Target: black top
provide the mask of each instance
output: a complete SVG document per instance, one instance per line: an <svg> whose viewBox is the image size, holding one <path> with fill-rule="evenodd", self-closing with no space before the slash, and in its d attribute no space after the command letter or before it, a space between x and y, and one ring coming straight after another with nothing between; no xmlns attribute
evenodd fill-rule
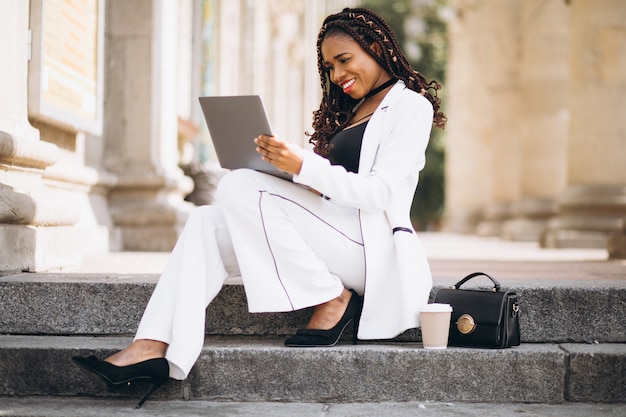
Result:
<svg viewBox="0 0 626 417"><path fill-rule="evenodd" d="M364 132L368 122L363 123L339 132L330 139L330 151L327 157L332 165L342 165L347 171L357 173L359 166L359 160Z"/></svg>

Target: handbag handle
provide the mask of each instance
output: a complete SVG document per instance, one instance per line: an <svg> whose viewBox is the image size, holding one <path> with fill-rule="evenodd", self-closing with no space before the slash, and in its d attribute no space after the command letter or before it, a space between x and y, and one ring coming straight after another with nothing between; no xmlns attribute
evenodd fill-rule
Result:
<svg viewBox="0 0 626 417"><path fill-rule="evenodd" d="M500 291L500 283L495 279L489 275L485 273L481 272L475 272L468 275L453 286L453 289L458 289L465 283L471 279L478 276L484 276L490 279L493 283L494 284L493 291L496 292Z"/></svg>

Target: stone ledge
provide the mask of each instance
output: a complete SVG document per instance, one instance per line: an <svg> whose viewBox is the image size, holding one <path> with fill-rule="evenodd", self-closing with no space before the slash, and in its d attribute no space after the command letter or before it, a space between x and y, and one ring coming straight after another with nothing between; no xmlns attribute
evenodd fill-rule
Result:
<svg viewBox="0 0 626 417"><path fill-rule="evenodd" d="M626 402L625 366L626 360L626 344L523 344L518 347L504 350L452 348L440 351L426 350L418 343L364 342L356 346L342 342L334 348L285 348L282 339L240 337L214 338L207 339L199 360L186 381L171 381L154 395L156 399L196 399L222 401L375 402L416 401L436 401L558 403L565 401L582 402ZM94 354L104 357L126 346L132 339L116 337L8 336L0 336L0 396L27 395L130 397L137 398L146 387L140 384L127 391L109 393L69 363L70 356Z"/></svg>
<svg viewBox="0 0 626 417"><path fill-rule="evenodd" d="M363 343L356 346L343 343L333 348L294 349L282 346L283 339L267 338L209 338L197 363L187 381L172 381L155 395L157 399L198 399L244 401L320 401L324 402L449 401L559 403L565 400L567 365L567 353L556 344L525 344L516 348L500 350L451 348L440 351L425 350L417 343ZM137 386L127 392L108 393L69 363L70 356L94 354L103 357L125 346L131 340L127 338L7 336L0 336L0 395L123 396L138 397L144 386Z"/></svg>
<svg viewBox="0 0 626 417"><path fill-rule="evenodd" d="M16 130L17 132L13 134L6 131L0 130L0 162L18 165L30 168L43 169L56 163L60 157L60 152L57 146L53 144L39 140L39 132L29 124L25 122L20 132L19 126Z"/></svg>
<svg viewBox="0 0 626 417"><path fill-rule="evenodd" d="M134 333L157 279L156 275L54 274L20 274L0 278L0 333L17 334L90 335L129 335ZM545 281L542 286L534 281L518 279L513 287L519 294L522 311L521 320L522 341L533 343L582 343L598 341L603 343L626 342L622 319L626 314L626 283L612 283L594 282L590 284L560 282L559 287ZM282 336L291 334L307 323L310 311L306 309L291 313L248 314L244 290L237 280L230 280L206 312L206 331L207 335L257 335ZM402 336L402 340L419 341L419 332L412 330ZM450 279L435 279L436 288L449 285Z"/></svg>
<svg viewBox="0 0 626 417"><path fill-rule="evenodd" d="M420 344L364 343L360 346L342 345L332 348L292 349L284 348L281 341L268 343L233 344L227 341L222 345L215 346L213 342L205 348L190 377L192 398L287 401L294 399L302 401L346 402L361 401L418 401L527 402L560 403L564 398L565 354L555 345L524 345L514 349L491 350L451 348L440 351L424 350Z"/></svg>
<svg viewBox="0 0 626 417"><path fill-rule="evenodd" d="M566 382L568 386L568 394L567 399L571 401L584 402L594 401L605 402L621 402L626 401L626 344L592 344L588 345L570 344L565 344L561 346L568 354L570 371Z"/></svg>
<svg viewBox="0 0 626 417"><path fill-rule="evenodd" d="M374 402L399 401L437 401L559 403L565 401L626 402L625 382L626 344L526 344L510 349L476 349L450 348L440 351L425 350L419 343L391 343L363 342L356 346L342 343L333 348L287 348L277 338L216 337L207 339L199 359L187 380L170 382L155 394L155 399L197 399L223 401ZM119 337L10 336L0 336L0 396L27 395L129 397L138 398L146 387L140 384L127 391L111 392L104 390L70 363L70 356L93 354L104 357L126 346L132 339Z"/></svg>
<svg viewBox="0 0 626 417"><path fill-rule="evenodd" d="M42 227L24 225L0 224L0 247L2 251L0 262L0 270L9 271L13 270L30 271L39 271L62 266L81 264L83 253L82 249L85 245L85 230L94 231L91 242L95 247L98 243L105 244L101 241L108 240L108 236L96 233L103 231L97 228L89 229L76 228L72 226L58 226ZM0 305L0 312L4 309ZM0 299L4 298L0 293Z"/></svg>

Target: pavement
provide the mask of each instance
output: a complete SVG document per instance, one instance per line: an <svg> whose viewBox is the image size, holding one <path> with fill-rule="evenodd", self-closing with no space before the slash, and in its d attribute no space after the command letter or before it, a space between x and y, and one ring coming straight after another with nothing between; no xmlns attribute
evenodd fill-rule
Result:
<svg viewBox="0 0 626 417"><path fill-rule="evenodd" d="M607 249L566 248L561 249L541 248L537 242L525 242L505 241L495 238L447 233L419 232L418 234L425 252L435 272L443 265L451 263L492 265L490 264L507 263L513 268L533 263L542 270L547 264L555 263L561 266L581 262L593 264L602 269L613 266L621 266L626 268L626 259L607 262L608 254ZM132 274L159 274L163 269L169 256L169 252L111 252L107 254L97 254L87 255L81 265L57 269L49 272Z"/></svg>
<svg viewBox="0 0 626 417"><path fill-rule="evenodd" d="M85 417L140 416L198 417L202 416L223 417L407 417L531 417L626 417L626 404L569 403L559 404L510 404L482 403L442 403L420 402L392 403L355 403L349 404L242 402L175 401L149 401L140 409L134 409L133 404L126 400L70 398L0 398L0 416L41 417Z"/></svg>
<svg viewBox="0 0 626 417"><path fill-rule="evenodd" d="M429 262L436 285L451 285L471 272L482 271L501 281L504 286L511 281L511 286L515 286L515 280L523 281L524 285L535 285L540 287L579 286L626 286L626 260L608 260L608 253L606 249L567 248L559 249L542 249L537 242L523 242L505 241L495 238L445 233L426 232L418 234ZM102 274L119 275L132 279L134 275L158 275L164 269L169 256L169 252L111 252L107 254L86 255L82 265L54 270L50 273L68 273L78 277L82 274ZM228 283L240 283L240 277L230 278Z"/></svg>

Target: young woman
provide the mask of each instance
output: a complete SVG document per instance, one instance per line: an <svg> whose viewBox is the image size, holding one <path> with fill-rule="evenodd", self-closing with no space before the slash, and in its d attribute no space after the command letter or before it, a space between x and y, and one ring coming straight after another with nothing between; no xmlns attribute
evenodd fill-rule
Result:
<svg viewBox="0 0 626 417"><path fill-rule="evenodd" d="M139 402L138 407L169 377L185 380L200 353L204 342L205 309L217 294L230 273L241 273L250 312L291 311L314 306L309 324L284 342L287 347L335 346L348 323L354 322L354 339L386 339L419 326L418 309L427 302L432 284L429 266L408 217L432 126L444 127L446 118L439 110L438 82L429 82L410 66L389 27L381 18L366 9L346 9L325 19L317 40L318 65L323 93L320 109L315 112L310 140L315 151L307 151L275 137L261 136L253 139L262 158L285 172L293 173L293 183L252 170L235 170L225 176L219 184L216 205L199 207L191 214L145 311L132 345L102 361L93 356L72 358L75 363L114 386L136 379L149 379L153 385Z"/></svg>

